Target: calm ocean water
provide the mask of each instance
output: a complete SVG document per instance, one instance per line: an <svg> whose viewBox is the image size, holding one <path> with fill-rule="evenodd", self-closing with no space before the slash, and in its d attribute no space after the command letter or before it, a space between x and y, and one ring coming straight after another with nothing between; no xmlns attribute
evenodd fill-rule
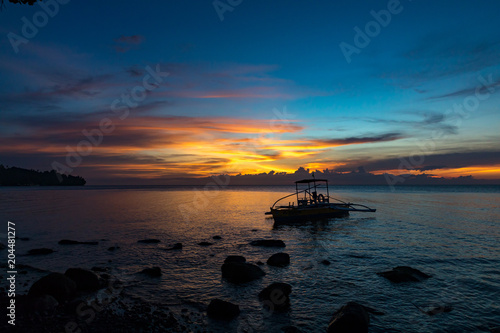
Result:
<svg viewBox="0 0 500 333"><path fill-rule="evenodd" d="M203 317L199 323L211 332L233 332L246 330L256 332L280 332L281 327L293 324L305 332L324 332L333 312L347 301L355 301L384 312L385 316L371 316L370 332L488 332L489 327L500 326L500 186L401 187L392 193L388 187L332 187L334 197L376 208L377 213L351 213L350 217L275 227L272 219L263 214L275 200L291 191L293 187L230 187L217 191L206 191L189 187L87 187L82 188L0 188L0 219L6 232L8 220L15 222L18 237L30 237L29 241L17 240L18 264L25 264L44 269L63 272L69 267L107 266L126 286L128 293L148 301L161 302L174 308L197 309L207 305L212 298L221 298L239 304L242 312L238 319L226 324ZM283 250L291 255L291 265L286 268L260 266L268 273L264 278L241 286L232 285L221 279L220 267L227 255L244 255L250 263L263 262L279 249L252 247L247 243L260 238L282 239L288 246ZM268 313L256 298L260 290L273 282L287 282L293 286L290 311L284 314ZM429 274L433 277L421 283L394 284L375 274L399 265L408 265ZM163 276L154 280L134 273L148 266L161 266ZM58 251L50 255L34 257L20 255L31 248L48 247ZM427 309L444 305L453 306L451 312L429 316L421 312L416 306ZM97 246L61 246L56 243L62 239L100 242ZM20 291L27 290L32 282L28 277L18 276ZM145 238L160 238L161 244L140 244L136 241ZM179 241L185 246L181 251L166 251L162 250ZM197 245L202 241L215 242L212 246L204 247ZM113 252L106 251L109 246L120 246L120 250ZM320 263L324 258L332 262L328 267ZM220 235L222 240L212 240L213 235Z"/></svg>

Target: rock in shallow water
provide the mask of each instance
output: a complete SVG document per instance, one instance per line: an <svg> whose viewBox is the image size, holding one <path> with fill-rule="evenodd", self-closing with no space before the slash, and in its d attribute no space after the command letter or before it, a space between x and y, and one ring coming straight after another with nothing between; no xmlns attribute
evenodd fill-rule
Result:
<svg viewBox="0 0 500 333"><path fill-rule="evenodd" d="M259 240L255 240L250 242L250 245L255 246L274 247L286 247L286 245L282 240L266 239L263 239Z"/></svg>
<svg viewBox="0 0 500 333"><path fill-rule="evenodd" d="M87 290L97 290L100 288L99 277L92 271L80 268L70 268L66 270L65 275L75 282L78 290L86 291Z"/></svg>
<svg viewBox="0 0 500 333"><path fill-rule="evenodd" d="M98 242L94 241L85 242L85 241L83 242L72 240L63 239L58 242L58 244L63 245L79 245L77 244L86 245L98 245Z"/></svg>
<svg viewBox="0 0 500 333"><path fill-rule="evenodd" d="M282 312L288 310L290 305L290 301L289 296L292 290L291 284L276 282L263 289L259 294L259 300L267 303L266 305L273 311Z"/></svg>
<svg viewBox="0 0 500 333"><path fill-rule="evenodd" d="M431 276L424 273L416 269L412 268L408 266L399 266L394 268L390 271L382 272L377 273L377 274L386 278L392 282L396 283L405 282L418 282L431 277Z"/></svg>
<svg viewBox="0 0 500 333"><path fill-rule="evenodd" d="M142 239L144 240L139 240L138 243L152 244L156 243L160 243L161 241L157 239Z"/></svg>
<svg viewBox="0 0 500 333"><path fill-rule="evenodd" d="M47 248L40 248L38 249L32 249L28 251L28 255L43 255L50 254L54 252L54 250Z"/></svg>
<svg viewBox="0 0 500 333"><path fill-rule="evenodd" d="M198 245L203 246L209 246L214 244L210 242L203 241L203 242L198 243Z"/></svg>
<svg viewBox="0 0 500 333"><path fill-rule="evenodd" d="M229 282L237 284L249 282L260 278L265 275L265 272L261 270L258 266L252 264L246 263L232 262L224 263L221 268L222 273L222 277L228 280Z"/></svg>
<svg viewBox="0 0 500 333"><path fill-rule="evenodd" d="M54 297L57 301L62 302L71 299L74 295L77 289L76 284L73 280L63 274L59 273L52 273L48 275L43 277L34 283L31 287L28 293L29 296L37 296L50 295Z"/></svg>
<svg viewBox="0 0 500 333"><path fill-rule="evenodd" d="M363 306L355 302L349 302L343 306L333 314L332 318L330 321L327 331L329 333L367 333L370 319L368 313Z"/></svg>
<svg viewBox="0 0 500 333"><path fill-rule="evenodd" d="M207 315L213 318L223 320L230 320L234 318L239 315L240 311L239 306L235 304L225 301L218 299L213 299L210 303L207 309Z"/></svg>
<svg viewBox="0 0 500 333"><path fill-rule="evenodd" d="M242 256L236 255L231 255L227 256L224 262L225 263L232 263L230 262L237 263L244 263L246 262L246 258Z"/></svg>
<svg viewBox="0 0 500 333"><path fill-rule="evenodd" d="M267 264L272 266L283 267L284 267L290 264L290 256L286 253L275 253L277 254L273 254L267 261Z"/></svg>
<svg viewBox="0 0 500 333"><path fill-rule="evenodd" d="M158 267L154 266L156 267L147 268L142 270L140 273L145 274L151 277L158 277L162 275L160 267Z"/></svg>
<svg viewBox="0 0 500 333"><path fill-rule="evenodd" d="M174 246L170 248L165 249L167 250L181 250L183 247L182 243L177 243L175 244L174 245Z"/></svg>

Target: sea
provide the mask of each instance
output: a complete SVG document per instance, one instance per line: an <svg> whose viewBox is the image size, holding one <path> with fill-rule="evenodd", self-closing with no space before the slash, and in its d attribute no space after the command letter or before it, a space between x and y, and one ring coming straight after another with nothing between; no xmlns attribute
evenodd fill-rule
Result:
<svg viewBox="0 0 500 333"><path fill-rule="evenodd" d="M330 188L331 197L376 208L377 212L354 212L345 217L276 225L270 216L264 214L277 199L295 190L290 186L230 186L224 187L162 186L86 186L82 187L0 187L0 242L5 244L8 220L16 224L16 265L63 273L68 267L109 267L111 275L123 282L127 294L147 302L164 304L175 311L199 312L195 323L201 332L281 332L283 327L294 326L302 332L325 332L332 314L345 303L354 301L384 314L371 314L369 332L489 332L490 328L500 326L500 186L343 186ZM241 285L232 284L221 278L221 266L227 255L242 255L251 263L264 262L260 267L267 273L263 278ZM289 312L276 313L258 301L258 293L272 282L285 282L292 286ZM240 305L241 314L228 323L206 317L205 308L214 297ZM393 283L376 274L397 266L410 266L430 275L429 279L419 282ZM290 254L291 264L285 268L268 266L266 260L277 251ZM285 248L251 247L250 242L258 239L282 239L286 244ZM37 277L30 274L17 276L17 293L25 293ZM160 267L163 274L157 279L136 273L152 265ZM61 239L97 241L99 245L58 245ZM28 249L51 248L55 253L42 256L27 256ZM137 241L150 238L162 240L157 244L142 244ZM166 250L176 243L182 243L182 250ZM7 262L7 250L1 250L0 254ZM199 242L211 242L211 246L199 246ZM120 249L108 251L113 245ZM439 311L446 306L449 312Z"/></svg>

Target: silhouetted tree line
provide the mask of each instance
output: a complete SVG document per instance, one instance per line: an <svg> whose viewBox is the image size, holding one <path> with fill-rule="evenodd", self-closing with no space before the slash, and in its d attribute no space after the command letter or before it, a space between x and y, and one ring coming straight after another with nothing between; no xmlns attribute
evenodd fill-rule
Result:
<svg viewBox="0 0 500 333"><path fill-rule="evenodd" d="M0 164L0 186L33 186L37 185L42 186L82 186L86 184L86 180L79 176L66 175L58 173L54 170L41 172L42 171L31 170L15 167L6 167Z"/></svg>

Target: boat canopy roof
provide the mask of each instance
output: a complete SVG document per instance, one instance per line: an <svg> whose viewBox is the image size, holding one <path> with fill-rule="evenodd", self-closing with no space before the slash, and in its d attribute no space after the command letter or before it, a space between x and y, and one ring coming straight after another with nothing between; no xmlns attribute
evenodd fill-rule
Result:
<svg viewBox="0 0 500 333"><path fill-rule="evenodd" d="M326 183L327 179L304 179L302 180L295 181L296 184L301 183L307 183L318 182L325 181Z"/></svg>

